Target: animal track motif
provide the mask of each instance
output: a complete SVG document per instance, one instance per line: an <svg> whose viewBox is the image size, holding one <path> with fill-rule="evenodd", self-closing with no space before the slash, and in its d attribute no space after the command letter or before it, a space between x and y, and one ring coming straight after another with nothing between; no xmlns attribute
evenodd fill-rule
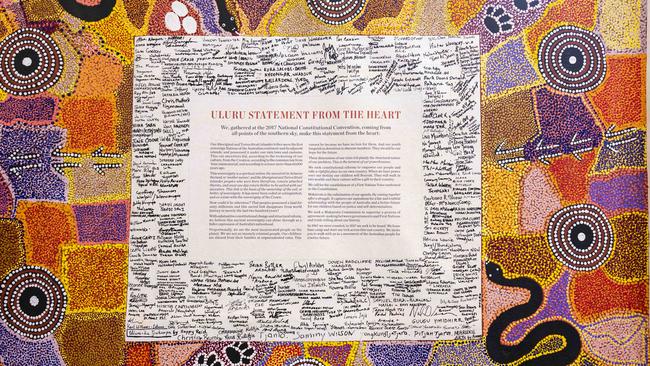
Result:
<svg viewBox="0 0 650 366"><path fill-rule="evenodd" d="M513 4L518 10L525 11L535 8L540 4L539 0L513 0Z"/></svg>
<svg viewBox="0 0 650 366"><path fill-rule="evenodd" d="M483 21L486 29L494 35L505 33L512 31L514 25L512 21L512 16L506 12L504 8L500 6L488 6L486 10L486 14ZM519 0L522 1L528 1L526 0Z"/></svg>
<svg viewBox="0 0 650 366"><path fill-rule="evenodd" d="M197 32L198 25L196 20L194 17L189 15L189 11L186 5L179 1L174 1L171 5L171 11L167 12L164 19L166 28L174 32L178 31L182 28L185 33L189 34L193 34Z"/></svg>
<svg viewBox="0 0 650 366"><path fill-rule="evenodd" d="M246 342L234 342L233 344L225 348L225 352L230 362L234 365L249 365L255 352L255 350Z"/></svg>
<svg viewBox="0 0 650 366"><path fill-rule="evenodd" d="M196 360L195 365L198 366L223 366L223 365L221 361L217 359L217 354L214 352L212 352L208 354L203 353L199 354Z"/></svg>

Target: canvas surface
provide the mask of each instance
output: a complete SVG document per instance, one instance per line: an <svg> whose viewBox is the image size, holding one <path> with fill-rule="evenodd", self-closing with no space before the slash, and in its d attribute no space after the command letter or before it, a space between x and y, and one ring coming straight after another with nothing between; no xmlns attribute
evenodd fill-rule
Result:
<svg viewBox="0 0 650 366"><path fill-rule="evenodd" d="M646 119L646 2L642 0L216 0L5 0L0 3L0 276L5 279L0 294L0 363L6 366L35 365L279 365L374 365L490 365L500 363L516 365L646 365L648 325ZM346 34L427 35L480 35L481 48L483 308L483 338L469 341L264 343L260 342L125 343L124 326L126 309L134 35L298 36ZM16 296L17 291L30 286L31 296Z"/></svg>

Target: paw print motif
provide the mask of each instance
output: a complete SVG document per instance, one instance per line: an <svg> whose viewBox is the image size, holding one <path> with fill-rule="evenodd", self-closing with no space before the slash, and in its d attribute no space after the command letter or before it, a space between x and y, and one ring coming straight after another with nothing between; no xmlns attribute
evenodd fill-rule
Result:
<svg viewBox="0 0 650 366"><path fill-rule="evenodd" d="M536 7L539 6L540 2L539 0L514 0L513 3L516 8L521 11L527 11Z"/></svg>
<svg viewBox="0 0 650 366"><path fill-rule="evenodd" d="M487 30L494 35L510 32L514 26L512 20L512 16L506 12L504 8L500 6L488 6L486 10L486 14L483 22Z"/></svg>
<svg viewBox="0 0 650 366"><path fill-rule="evenodd" d="M230 362L234 365L246 365L250 364L253 354L254 356L255 350L246 342L234 342L234 343L225 348L225 352Z"/></svg>
<svg viewBox="0 0 650 366"><path fill-rule="evenodd" d="M196 359L195 364L195 366L223 366L222 362L221 361L217 359L217 355L215 352L211 352L208 354L204 353L200 353Z"/></svg>
<svg viewBox="0 0 650 366"><path fill-rule="evenodd" d="M171 11L166 13L164 21L166 28L174 32L181 30L181 28L188 34L192 34L196 33L197 29L197 22L195 18L188 15L189 11L186 5L179 1L174 1L171 5Z"/></svg>

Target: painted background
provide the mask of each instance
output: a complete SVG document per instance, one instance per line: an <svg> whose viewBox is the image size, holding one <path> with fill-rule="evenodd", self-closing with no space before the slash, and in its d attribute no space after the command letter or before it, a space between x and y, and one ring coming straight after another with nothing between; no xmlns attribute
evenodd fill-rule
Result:
<svg viewBox="0 0 650 366"><path fill-rule="evenodd" d="M4 366L41 365L113 366L118 365L275 365L279 366L410 365L490 365L501 362L516 365L647 365L648 308L647 259L646 82L646 3L640 0L111 0L1 0L0 5L0 274L0 363ZM134 35L185 35L464 34L481 35L483 167L484 338L476 341L269 343L244 342L124 343L127 273L131 98Z"/></svg>

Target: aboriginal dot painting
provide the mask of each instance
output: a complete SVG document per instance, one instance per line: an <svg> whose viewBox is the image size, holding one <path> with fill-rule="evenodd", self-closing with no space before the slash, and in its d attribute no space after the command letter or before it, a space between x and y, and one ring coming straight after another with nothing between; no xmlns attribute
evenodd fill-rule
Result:
<svg viewBox="0 0 650 366"><path fill-rule="evenodd" d="M646 119L646 5L644 0L0 0L0 366L146 366L229 366L252 365L291 366L558 365L644 365L648 363L648 327ZM126 343L124 335L126 310L133 66L133 37L145 35L298 36L337 34L368 35L480 35L481 79L483 214L483 338L463 341L391 342L255 342L251 341Z"/></svg>

